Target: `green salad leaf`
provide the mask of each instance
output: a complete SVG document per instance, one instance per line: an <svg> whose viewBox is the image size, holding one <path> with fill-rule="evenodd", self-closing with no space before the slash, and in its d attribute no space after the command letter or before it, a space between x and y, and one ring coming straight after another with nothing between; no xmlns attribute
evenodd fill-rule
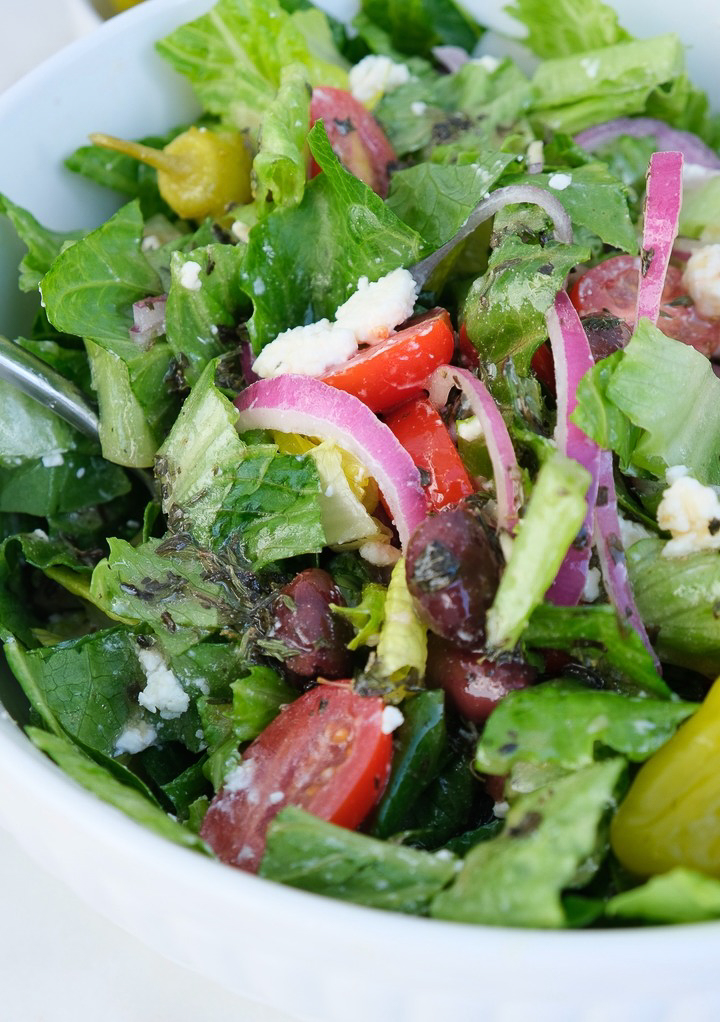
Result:
<svg viewBox="0 0 720 1022"><path fill-rule="evenodd" d="M393 46L402 53L429 55L434 45L453 45L462 47L470 51L482 34L482 30L459 5L449 0L380 0L362 0L361 9L365 16L388 33Z"/></svg>
<svg viewBox="0 0 720 1022"><path fill-rule="evenodd" d="M12 202L6 197L0 194L0 213L4 213L9 219L21 240L27 247L27 252L20 264L19 288L27 292L35 292L40 282L64 247L83 237L86 232L82 230L62 232L54 231L44 227L27 211Z"/></svg>
<svg viewBox="0 0 720 1022"><path fill-rule="evenodd" d="M557 765L568 771L588 766L596 757L596 751L610 749L633 762L643 762L671 737L678 725L696 710L696 704L625 695L617 692L591 690L573 681L554 681L508 694L490 716L476 751L475 766L480 773L506 775L517 762Z"/></svg>
<svg viewBox="0 0 720 1022"><path fill-rule="evenodd" d="M450 853L434 854L378 840L320 820L298 808L287 807L278 814L269 828L266 852L260 866L260 875L295 887L368 906L416 914L426 914L433 897L453 880L457 859Z"/></svg>
<svg viewBox="0 0 720 1022"><path fill-rule="evenodd" d="M311 89L302 65L291 65L283 69L278 94L270 106L263 121L259 150L253 162L255 181L254 189L259 215L270 209L297 205L303 197L307 175L306 137L310 126L309 116Z"/></svg>
<svg viewBox="0 0 720 1022"><path fill-rule="evenodd" d="M720 918L720 880L686 868L675 868L661 875L653 877L640 886L616 895L609 900L605 909L606 915L613 918L652 923L691 923Z"/></svg>
<svg viewBox="0 0 720 1022"><path fill-rule="evenodd" d="M544 0L516 0L505 9L529 31L523 41L534 53L543 58L564 57L630 40L631 36L619 25L616 12L602 0L560 0L550 5Z"/></svg>
<svg viewBox="0 0 720 1022"><path fill-rule="evenodd" d="M469 852L453 885L436 896L431 905L433 917L455 921L493 925L559 928L568 924L561 897L562 890L587 882L596 870L606 844L603 834L603 824L616 803L625 770L625 760L616 758L589 766L519 798L508 812L504 829L499 836L479 844Z"/></svg>

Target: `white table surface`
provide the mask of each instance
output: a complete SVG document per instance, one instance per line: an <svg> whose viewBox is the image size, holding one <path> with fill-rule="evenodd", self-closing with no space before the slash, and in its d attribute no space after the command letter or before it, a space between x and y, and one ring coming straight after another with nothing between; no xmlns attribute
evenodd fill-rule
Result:
<svg viewBox="0 0 720 1022"><path fill-rule="evenodd" d="M67 887L36 865L8 833L0 828L0 1018L5 1022L195 1022L293 1022L289 1017L245 1001L200 976L169 961L84 905ZM0 0L0 91L51 54L79 36L93 30L100 21L84 0Z"/></svg>

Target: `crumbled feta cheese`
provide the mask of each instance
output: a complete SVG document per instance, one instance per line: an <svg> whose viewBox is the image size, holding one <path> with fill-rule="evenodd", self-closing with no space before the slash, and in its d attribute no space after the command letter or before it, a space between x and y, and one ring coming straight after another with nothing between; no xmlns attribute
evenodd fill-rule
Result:
<svg viewBox="0 0 720 1022"><path fill-rule="evenodd" d="M702 247L689 258L683 276L683 281L700 314L709 317L720 317L720 244L710 244Z"/></svg>
<svg viewBox="0 0 720 1022"><path fill-rule="evenodd" d="M354 98L364 103L378 99L385 93L406 83L410 80L410 72L407 65L394 62L389 57L380 55L368 55L351 68L349 74L350 90Z"/></svg>
<svg viewBox="0 0 720 1022"><path fill-rule="evenodd" d="M400 550L387 543L380 540L369 540L361 545L358 551L361 557L369 563L378 567L385 567L394 565L399 559L401 555Z"/></svg>
<svg viewBox="0 0 720 1022"><path fill-rule="evenodd" d="M418 291L418 285L408 270L399 268L370 284L367 277L360 277L355 293L336 311L335 321L338 326L352 331L358 343L375 344L389 336L397 326L412 315Z"/></svg>
<svg viewBox="0 0 720 1022"><path fill-rule="evenodd" d="M601 576L599 568L594 567L589 568L582 594L582 601L585 603L593 603L599 598L600 592L600 580Z"/></svg>
<svg viewBox="0 0 720 1022"><path fill-rule="evenodd" d="M509 810L509 803L506 801L496 802L493 808L493 812L495 817L501 819L505 818Z"/></svg>
<svg viewBox="0 0 720 1022"><path fill-rule="evenodd" d="M231 226L231 233L241 242L247 244L248 240L249 240L250 226L236 219Z"/></svg>
<svg viewBox="0 0 720 1022"><path fill-rule="evenodd" d="M225 793L234 793L243 790L248 790L252 784L255 768L255 763L252 759L241 762L231 770L224 780L223 787Z"/></svg>
<svg viewBox="0 0 720 1022"><path fill-rule="evenodd" d="M77 469L76 474L76 478L80 479L84 477L86 470L84 467L81 467Z"/></svg>
<svg viewBox="0 0 720 1022"><path fill-rule="evenodd" d="M161 247L160 239L155 235L147 235L142 239L141 246L141 251L145 252L157 250Z"/></svg>
<svg viewBox="0 0 720 1022"><path fill-rule="evenodd" d="M411 103L411 112L416 116L422 116L426 112L427 108L427 104L422 101L415 101Z"/></svg>
<svg viewBox="0 0 720 1022"><path fill-rule="evenodd" d="M48 540L48 535L43 529L37 528L32 531L31 535L41 540Z"/></svg>
<svg viewBox="0 0 720 1022"><path fill-rule="evenodd" d="M154 648L138 650L137 655L147 679L146 687L138 696L138 703L153 713L159 713L163 719L172 719L178 717L187 710L190 702L189 697L172 671L168 667L160 653Z"/></svg>
<svg viewBox="0 0 720 1022"><path fill-rule="evenodd" d="M625 518L619 514L619 520L622 545L626 550L635 543L651 537L651 533L642 525L638 523Z"/></svg>
<svg viewBox="0 0 720 1022"><path fill-rule="evenodd" d="M198 291L201 287L201 283L199 276L201 269L200 264L190 259L182 265L179 275L179 282L182 287L191 291Z"/></svg>
<svg viewBox="0 0 720 1022"><path fill-rule="evenodd" d="M357 353L357 342L353 333L348 329L331 324L326 318L313 324L286 330L266 346L253 364L253 371L262 378L272 378L288 373L317 377L330 368L346 361Z"/></svg>
<svg viewBox="0 0 720 1022"><path fill-rule="evenodd" d="M381 728L382 733L388 735L397 729L404 721L404 717L402 713L397 707L388 705L384 708L382 713Z"/></svg>
<svg viewBox="0 0 720 1022"><path fill-rule="evenodd" d="M131 723L128 723L116 740L114 752L116 756L124 754L136 754L148 748L155 742L157 735L154 727L148 722L141 718Z"/></svg>
<svg viewBox="0 0 720 1022"><path fill-rule="evenodd" d="M283 801L286 795L281 791L275 791L270 794L268 798L268 802L272 805L276 805Z"/></svg>
<svg viewBox="0 0 720 1022"><path fill-rule="evenodd" d="M468 442L473 442L483 437L483 429L478 417L473 415L463 419L458 419L456 422L457 436Z"/></svg>
<svg viewBox="0 0 720 1022"><path fill-rule="evenodd" d="M42 460L43 466L48 468L53 467L58 467L64 464L64 457L62 452L55 450L57 451L52 451L42 456Z"/></svg>
<svg viewBox="0 0 720 1022"><path fill-rule="evenodd" d="M552 174L548 180L548 187L557 191L562 191L569 187L572 182L572 178L570 174L556 172L556 173Z"/></svg>
<svg viewBox="0 0 720 1022"><path fill-rule="evenodd" d="M667 557L683 556L700 550L720 549L720 501L714 488L705 486L688 474L683 465L667 471L666 478L670 486L664 491L657 513L658 525L671 533L672 538L663 548L663 555Z"/></svg>
<svg viewBox="0 0 720 1022"><path fill-rule="evenodd" d="M478 58L473 58L470 63L481 66L490 73L494 73L500 65L500 60L492 55L487 54Z"/></svg>

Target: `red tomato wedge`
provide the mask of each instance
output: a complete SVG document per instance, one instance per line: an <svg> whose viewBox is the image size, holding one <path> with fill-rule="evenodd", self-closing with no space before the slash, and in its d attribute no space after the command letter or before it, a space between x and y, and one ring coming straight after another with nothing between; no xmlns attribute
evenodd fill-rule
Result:
<svg viewBox="0 0 720 1022"><path fill-rule="evenodd" d="M423 483L429 510L437 511L462 499L476 491L448 431L438 413L428 400L419 398L404 405L384 418L385 422L409 454L417 467L426 474Z"/></svg>
<svg viewBox="0 0 720 1022"><path fill-rule="evenodd" d="M427 378L434 369L451 361L454 348L454 337L450 316L445 310L438 308L426 314L410 320L405 327L378 344L363 350L343 365L330 371L321 378L325 383L358 397L375 412L383 412L421 394Z"/></svg>
<svg viewBox="0 0 720 1022"><path fill-rule="evenodd" d="M365 183L384 199L388 194L390 167L397 162L396 153L379 124L366 108L347 91L329 86L313 88L310 110L311 125L322 119L332 149L345 168ZM310 170L310 177L316 176L321 170L313 159Z"/></svg>
<svg viewBox="0 0 720 1022"><path fill-rule="evenodd" d="M625 321L632 329L634 325L640 260L627 254L609 259L592 268L579 279L570 291L571 300L581 316L601 313L606 310ZM657 326L665 334L689 345L709 357L720 354L720 319L702 317L688 298L687 291L683 284L681 270L674 266L669 266Z"/></svg>
<svg viewBox="0 0 720 1022"><path fill-rule="evenodd" d="M227 777L225 785L212 800L202 825L201 835L222 862L255 873L264 852L267 828L277 813L286 805L299 806L327 821L352 829L359 825L381 797L390 772L393 736L383 733L382 723L384 704L380 697L365 697L355 694L348 683L314 687L285 708L246 750L240 766Z"/></svg>

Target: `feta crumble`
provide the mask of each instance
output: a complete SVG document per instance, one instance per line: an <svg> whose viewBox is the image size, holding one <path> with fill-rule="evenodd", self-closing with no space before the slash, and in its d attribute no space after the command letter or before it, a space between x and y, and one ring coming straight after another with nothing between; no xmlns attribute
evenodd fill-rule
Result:
<svg viewBox="0 0 720 1022"><path fill-rule="evenodd" d="M338 326L352 331L358 343L375 344L389 336L397 326L412 315L418 292L418 285L408 270L399 267L371 284L365 276L359 279L356 291L336 312L335 321Z"/></svg>
<svg viewBox="0 0 720 1022"><path fill-rule="evenodd" d="M364 103L375 101L384 94L410 81L410 72L407 65L394 62L389 57L381 55L367 55L349 70L349 78L350 90L354 98Z"/></svg>
<svg viewBox="0 0 720 1022"><path fill-rule="evenodd" d="M500 65L501 61L497 58L489 54L487 54L480 57L474 58L469 62L480 66L490 73L492 73L497 70Z"/></svg>
<svg viewBox="0 0 720 1022"><path fill-rule="evenodd" d="M398 728L404 721L404 717L402 713L397 707L388 705L384 708L382 713L381 728L382 733L386 735L390 734Z"/></svg>
<svg viewBox="0 0 720 1022"><path fill-rule="evenodd" d="M426 112L427 108L427 104L422 101L415 101L411 103L411 112L416 116L422 116Z"/></svg>
<svg viewBox="0 0 720 1022"><path fill-rule="evenodd" d="M386 542L379 540L369 540L361 545L358 552L363 559L374 566L379 567L386 567L394 565L399 559L401 555L400 550Z"/></svg>
<svg viewBox="0 0 720 1022"><path fill-rule="evenodd" d="M548 187L553 190L562 191L569 187L572 182L572 178L569 174L557 172L551 175L548 181Z"/></svg>
<svg viewBox="0 0 720 1022"><path fill-rule="evenodd" d="M241 242L247 244L249 240L250 226L238 220L237 220L232 223L230 230L234 237Z"/></svg>
<svg viewBox="0 0 720 1022"><path fill-rule="evenodd" d="M286 330L265 346L253 365L253 371L261 378L272 378L288 373L316 377L320 376L328 369L346 361L357 352L357 342L352 331L330 323L326 318L315 323Z"/></svg>
<svg viewBox="0 0 720 1022"><path fill-rule="evenodd" d="M704 316L711 317L720 317L720 244L712 244L703 246L689 258L683 276L683 281L699 313Z"/></svg>
<svg viewBox="0 0 720 1022"><path fill-rule="evenodd" d="M114 755L118 756L124 754L136 754L145 750L155 742L157 736L154 726L141 718L132 723L128 723L116 740L114 751Z"/></svg>
<svg viewBox="0 0 720 1022"><path fill-rule="evenodd" d="M138 650L137 655L147 679L146 687L138 696L138 703L153 713L158 713L162 719L173 719L178 717L188 709L190 701L189 697L174 674L169 668L160 653L155 648Z"/></svg>
<svg viewBox="0 0 720 1022"><path fill-rule="evenodd" d="M191 291L198 291L201 287L201 283L199 276L201 269L200 264L190 259L181 266L179 274L179 282L182 287Z"/></svg>
<svg viewBox="0 0 720 1022"><path fill-rule="evenodd" d="M643 525L625 518L619 514L619 521L622 544L625 550L640 541L651 537L651 533Z"/></svg>
<svg viewBox="0 0 720 1022"><path fill-rule="evenodd" d="M715 488L704 485L692 477L684 466L675 466L666 473L668 488L664 491L657 513L658 524L662 529L671 532L672 538L663 548L663 557L677 557L704 550L720 549L720 500Z"/></svg>
<svg viewBox="0 0 720 1022"><path fill-rule="evenodd" d="M57 451L52 451L42 456L42 460L43 466L48 468L53 467L58 467L64 465L64 457L62 452L55 450Z"/></svg>
<svg viewBox="0 0 720 1022"><path fill-rule="evenodd" d="M243 790L248 790L252 784L255 768L255 764L253 760L247 760L241 762L231 770L224 780L223 787L225 793L234 793Z"/></svg>
<svg viewBox="0 0 720 1022"><path fill-rule="evenodd" d="M593 603L597 601L600 595L600 582L601 574L599 569L595 567L590 567L588 571L582 594L582 602L587 603Z"/></svg>

